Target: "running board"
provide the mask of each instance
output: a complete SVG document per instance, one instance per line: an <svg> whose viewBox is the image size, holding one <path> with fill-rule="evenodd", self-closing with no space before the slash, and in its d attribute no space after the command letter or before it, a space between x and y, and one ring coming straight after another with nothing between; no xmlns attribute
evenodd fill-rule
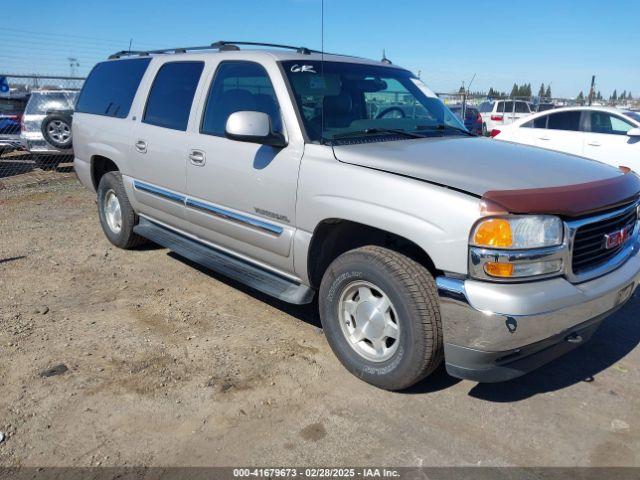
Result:
<svg viewBox="0 0 640 480"><path fill-rule="evenodd" d="M134 232L143 237L205 267L246 285L259 291L289 303L298 304L306 304L311 302L314 296L314 290L309 287L295 282L282 276L251 264L226 253L180 234L143 218L140 218L139 224L134 227Z"/></svg>

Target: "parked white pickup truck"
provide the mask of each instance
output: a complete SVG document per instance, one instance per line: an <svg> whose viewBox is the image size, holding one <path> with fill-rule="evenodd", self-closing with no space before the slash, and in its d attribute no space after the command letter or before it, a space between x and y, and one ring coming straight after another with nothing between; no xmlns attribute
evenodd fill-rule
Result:
<svg viewBox="0 0 640 480"><path fill-rule="evenodd" d="M121 52L92 69L77 102L73 122L76 173L84 186L97 193L99 218L106 237L116 246L133 249L147 238L205 266L287 302L306 303L317 297L324 332L335 354L353 374L381 388L404 389L426 377L444 361L450 375L481 381L500 381L519 376L580 345L592 335L603 319L629 300L639 280L638 207L640 180L636 175L597 162L472 136L442 102L413 73L391 64L276 45L270 50L240 50L239 43L219 42L210 46L149 52Z"/></svg>

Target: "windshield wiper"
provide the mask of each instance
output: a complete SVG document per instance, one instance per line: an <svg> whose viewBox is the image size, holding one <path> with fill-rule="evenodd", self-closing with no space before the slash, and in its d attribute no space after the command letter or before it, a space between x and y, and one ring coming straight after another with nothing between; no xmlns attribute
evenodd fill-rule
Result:
<svg viewBox="0 0 640 480"><path fill-rule="evenodd" d="M420 134L400 129L376 128L366 128L368 129L363 129L349 132L339 133L333 136L332 140L366 135L373 134L391 134L400 135L404 136L408 138L425 138L425 136Z"/></svg>
<svg viewBox="0 0 640 480"><path fill-rule="evenodd" d="M432 126L421 126L417 127L416 131L430 130L447 131L445 130L456 131L465 134L469 136L475 137L476 135L472 133L465 129L444 124L439 124Z"/></svg>

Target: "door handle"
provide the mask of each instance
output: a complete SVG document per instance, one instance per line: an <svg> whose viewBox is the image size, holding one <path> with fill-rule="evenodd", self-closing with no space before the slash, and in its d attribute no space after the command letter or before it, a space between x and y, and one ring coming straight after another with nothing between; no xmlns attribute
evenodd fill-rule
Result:
<svg viewBox="0 0 640 480"><path fill-rule="evenodd" d="M539 140L547 141L550 140L550 137L539 137Z"/></svg>
<svg viewBox="0 0 640 480"><path fill-rule="evenodd" d="M591 141L587 143L587 145L596 147L601 146L601 143L597 141Z"/></svg>
<svg viewBox="0 0 640 480"><path fill-rule="evenodd" d="M205 165L206 161L206 157L204 152L200 150L191 150L188 156L192 165L197 166L201 166Z"/></svg>
<svg viewBox="0 0 640 480"><path fill-rule="evenodd" d="M142 140L138 140L137 142L136 140L135 146L136 150L140 153L146 153L147 151L147 144L146 142Z"/></svg>

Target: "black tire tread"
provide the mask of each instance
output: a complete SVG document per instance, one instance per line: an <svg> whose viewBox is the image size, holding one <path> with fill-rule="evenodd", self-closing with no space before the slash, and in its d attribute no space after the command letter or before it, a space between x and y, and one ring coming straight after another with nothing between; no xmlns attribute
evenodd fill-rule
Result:
<svg viewBox="0 0 640 480"><path fill-rule="evenodd" d="M111 171L104 174L100 181L98 189L98 196L105 187L103 186L111 180L113 183L113 187L118 197L123 217L123 231L124 234L120 241L116 243L109 238L114 244L120 248L128 250L133 249L148 243L147 239L138 235L133 231L133 227L138 224L138 217L130 203L123 184L121 175L119 171ZM106 232L107 226L102 225ZM100 203L97 207L101 208ZM125 229L125 225L129 226Z"/></svg>

